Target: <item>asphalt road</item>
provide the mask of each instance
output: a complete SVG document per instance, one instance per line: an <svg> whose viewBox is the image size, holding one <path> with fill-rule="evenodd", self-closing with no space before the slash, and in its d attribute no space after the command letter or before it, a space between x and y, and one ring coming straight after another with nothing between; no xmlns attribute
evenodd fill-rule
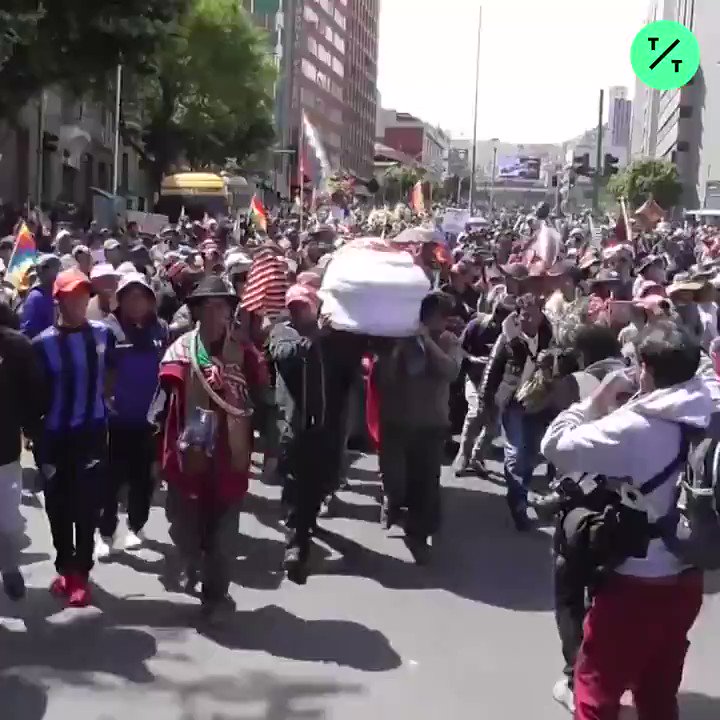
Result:
<svg viewBox="0 0 720 720"><path fill-rule="evenodd" d="M81 610L63 609L46 591L53 574L49 533L39 496L24 498L29 541L23 559L30 592L20 607L0 600L0 719L7 720L366 720L404 719L561 720L569 715L550 698L562 664L552 613L549 535L544 530L521 536L511 529L499 484L479 479L456 480L447 468L444 474L444 528L436 543L432 567L415 568L398 534L386 535L377 524L375 460L361 457L351 472L351 490L341 493L340 517L322 520L325 536L315 552L315 573L304 588L287 583L279 572L284 539L277 519L278 489L254 480L241 523L243 538L231 589L239 610L226 626L208 632L197 624L198 600L165 591L159 577L168 536L162 507L152 509L148 547L95 568L95 606ZM683 720L720 719L720 595L720 580L711 577L708 598L693 637L682 694Z"/></svg>

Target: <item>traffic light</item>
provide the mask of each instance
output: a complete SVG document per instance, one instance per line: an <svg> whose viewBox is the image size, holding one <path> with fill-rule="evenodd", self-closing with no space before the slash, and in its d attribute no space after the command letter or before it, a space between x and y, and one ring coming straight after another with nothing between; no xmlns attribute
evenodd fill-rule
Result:
<svg viewBox="0 0 720 720"><path fill-rule="evenodd" d="M47 132L43 132L43 152L53 153L57 151L58 147L58 143L59 139L57 135Z"/></svg>
<svg viewBox="0 0 720 720"><path fill-rule="evenodd" d="M610 177L618 173L619 171L618 167L619 159L610 153L606 153L604 157L603 174L604 177Z"/></svg>
<svg viewBox="0 0 720 720"><path fill-rule="evenodd" d="M590 166L590 153L586 153L579 156L574 156L573 161L572 169L576 175L590 177L592 174Z"/></svg>
<svg viewBox="0 0 720 720"><path fill-rule="evenodd" d="M552 177L551 181L551 185L553 188L557 188L558 186L558 175L556 174L555 173Z"/></svg>

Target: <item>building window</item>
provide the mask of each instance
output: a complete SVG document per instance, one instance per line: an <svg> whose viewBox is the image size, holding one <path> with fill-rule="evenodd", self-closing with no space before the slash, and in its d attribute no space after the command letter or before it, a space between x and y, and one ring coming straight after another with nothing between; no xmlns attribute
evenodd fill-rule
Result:
<svg viewBox="0 0 720 720"><path fill-rule="evenodd" d="M693 111L693 107L688 105L683 105L685 106L680 106L679 115L680 118L685 119L692 117Z"/></svg>
<svg viewBox="0 0 720 720"><path fill-rule="evenodd" d="M316 66L308 60L303 58L301 64L302 73L309 79L316 83L317 75L318 75Z"/></svg>
<svg viewBox="0 0 720 720"><path fill-rule="evenodd" d="M340 27L344 30L346 30L346 21L345 17L342 12L335 8L334 16L335 20Z"/></svg>
<svg viewBox="0 0 720 720"><path fill-rule="evenodd" d="M340 77L344 77L344 70L343 63L336 58L332 58L332 68Z"/></svg>
<svg viewBox="0 0 720 720"><path fill-rule="evenodd" d="M304 8L304 18L309 24L318 26L319 19L317 13L308 6L306 5Z"/></svg>
<svg viewBox="0 0 720 720"><path fill-rule="evenodd" d="M680 152L688 152L690 148L689 143L688 141L678 141L677 144L677 151Z"/></svg>
<svg viewBox="0 0 720 720"><path fill-rule="evenodd" d="M125 151L122 156L121 175L121 187L126 190L130 189L129 188L129 154Z"/></svg>

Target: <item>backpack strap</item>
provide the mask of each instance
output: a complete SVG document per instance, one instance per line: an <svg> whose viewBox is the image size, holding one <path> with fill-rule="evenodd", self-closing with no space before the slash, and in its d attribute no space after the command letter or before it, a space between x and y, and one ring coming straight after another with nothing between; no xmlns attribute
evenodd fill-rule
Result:
<svg viewBox="0 0 720 720"><path fill-rule="evenodd" d="M670 464L654 476L640 486L639 491L643 496L647 496L664 484L672 475L676 471L680 469L687 461L691 440L692 429L683 424L679 424L680 431L681 435L680 440L680 447L677 455Z"/></svg>

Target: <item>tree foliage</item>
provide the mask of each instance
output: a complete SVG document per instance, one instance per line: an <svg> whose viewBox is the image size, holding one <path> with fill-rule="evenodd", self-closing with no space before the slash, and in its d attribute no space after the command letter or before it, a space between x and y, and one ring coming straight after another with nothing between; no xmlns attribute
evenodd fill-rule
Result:
<svg viewBox="0 0 720 720"><path fill-rule="evenodd" d="M227 157L233 157L238 164L251 154L263 151L275 138L272 121L274 69L264 35L256 28L237 0L190 0L190 5L180 19L177 33L165 42L156 60L156 72L142 79L137 89L137 94L145 152L155 183L173 166L186 164L195 169L224 166Z"/></svg>
<svg viewBox="0 0 720 720"><path fill-rule="evenodd" d="M388 194L392 194L396 193L401 197L406 196L417 182L422 181L426 173L425 168L415 167L411 167L400 165L389 168L386 172L383 184Z"/></svg>
<svg viewBox="0 0 720 720"><path fill-rule="evenodd" d="M645 159L634 162L619 174L613 177L608 185L608 189L616 198L625 197L632 207L639 208L651 195L662 208L667 210L675 206L678 202L682 193L682 187L677 169L673 163L659 160Z"/></svg>
<svg viewBox="0 0 720 720"><path fill-rule="evenodd" d="M106 88L110 72L121 62L130 74L146 73L152 68L153 56L159 44L175 33L175 21L189 0L8 0L4 0L0 14L0 118L12 120L27 101L45 87L56 85L66 87L78 94L97 88Z"/></svg>

